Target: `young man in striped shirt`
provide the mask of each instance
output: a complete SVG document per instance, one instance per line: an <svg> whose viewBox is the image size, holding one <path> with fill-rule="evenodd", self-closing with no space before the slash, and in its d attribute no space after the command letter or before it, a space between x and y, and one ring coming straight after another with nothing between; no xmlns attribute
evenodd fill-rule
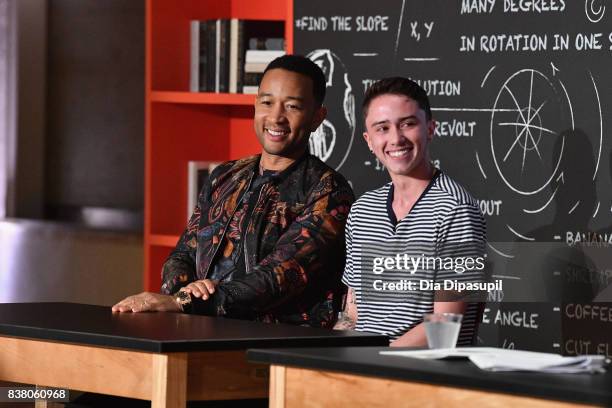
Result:
<svg viewBox="0 0 612 408"><path fill-rule="evenodd" d="M426 92L417 83L405 78L396 77L379 80L367 90L363 104L365 127L364 137L370 149L387 169L392 182L378 189L365 193L352 207L346 228L347 259L342 281L349 287L344 309L335 329L353 329L388 334L392 340L391 346L423 346L427 344L423 321L424 313L464 313L464 320L458 343L462 345L472 343L477 323L478 305L442 296L433 283L479 280L482 272L481 264L476 265L474 259L466 266L466 259L472 257L483 262L486 230L485 223L475 199L462 187L432 165L429 158L429 145L433 138L435 126Z"/></svg>

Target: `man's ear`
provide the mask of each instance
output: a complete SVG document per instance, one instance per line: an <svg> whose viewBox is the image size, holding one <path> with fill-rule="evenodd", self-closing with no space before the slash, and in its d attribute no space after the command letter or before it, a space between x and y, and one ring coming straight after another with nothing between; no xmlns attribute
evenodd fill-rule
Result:
<svg viewBox="0 0 612 408"><path fill-rule="evenodd" d="M326 107L322 106L316 110L316 111L314 115L311 127L311 132L314 132L321 124L325 119L327 115L327 111Z"/></svg>

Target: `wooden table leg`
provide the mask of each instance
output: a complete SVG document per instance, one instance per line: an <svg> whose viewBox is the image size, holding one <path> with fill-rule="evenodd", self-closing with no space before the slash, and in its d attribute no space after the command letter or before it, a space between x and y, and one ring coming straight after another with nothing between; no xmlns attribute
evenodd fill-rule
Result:
<svg viewBox="0 0 612 408"><path fill-rule="evenodd" d="M37 400L34 404L34 408L63 408L64 406L65 405L54 401L41 400ZM36 385L36 389L43 389L47 388L47 387Z"/></svg>
<svg viewBox="0 0 612 408"><path fill-rule="evenodd" d="M224 351L188 352L188 360L187 399L196 401L211 400L235 400L244 399L267 398L269 394L269 365L252 364L247 361L245 349Z"/></svg>
<svg viewBox="0 0 612 408"><path fill-rule="evenodd" d="M185 408L186 404L187 386L187 353L172 353L170 354L158 354L153 356L152 365L152 381L151 408Z"/></svg>
<svg viewBox="0 0 612 408"><path fill-rule="evenodd" d="M269 408L284 408L285 406L286 369L284 366L280 366L272 365L270 369L269 402Z"/></svg>
<svg viewBox="0 0 612 408"><path fill-rule="evenodd" d="M35 402L35 408L63 408L65 405L57 402L54 402L48 401L40 400Z"/></svg>

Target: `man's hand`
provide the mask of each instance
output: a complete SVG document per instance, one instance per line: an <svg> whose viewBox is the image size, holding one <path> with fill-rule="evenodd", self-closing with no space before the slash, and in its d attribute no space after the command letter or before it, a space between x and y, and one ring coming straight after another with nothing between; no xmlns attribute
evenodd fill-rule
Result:
<svg viewBox="0 0 612 408"><path fill-rule="evenodd" d="M149 292L144 292L136 295L129 296L116 304L112 308L113 312L182 312L181 308L172 296Z"/></svg>
<svg viewBox="0 0 612 408"><path fill-rule="evenodd" d="M427 341L424 323L422 321L390 344L391 347L427 347ZM454 313L461 314L465 313L466 306L466 302L440 302L434 301L433 313Z"/></svg>
<svg viewBox="0 0 612 408"><path fill-rule="evenodd" d="M191 294L192 295L197 298L201 298L204 300L208 299L215 291L215 288L218 283L219 282L215 280L206 279L193 282L182 288L181 290Z"/></svg>

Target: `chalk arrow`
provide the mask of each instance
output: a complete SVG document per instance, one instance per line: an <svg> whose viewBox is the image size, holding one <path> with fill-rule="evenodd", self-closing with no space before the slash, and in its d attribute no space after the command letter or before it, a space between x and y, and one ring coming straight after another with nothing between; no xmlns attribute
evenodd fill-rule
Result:
<svg viewBox="0 0 612 408"><path fill-rule="evenodd" d="M560 70L554 66L556 65L552 64L554 63L552 62L550 63L553 71L552 73L554 77L556 73L556 72L560 72Z"/></svg>
<svg viewBox="0 0 612 408"><path fill-rule="evenodd" d="M564 183L564 175L563 171L562 171L556 180L558 183L560 179L560 181L563 185Z"/></svg>

